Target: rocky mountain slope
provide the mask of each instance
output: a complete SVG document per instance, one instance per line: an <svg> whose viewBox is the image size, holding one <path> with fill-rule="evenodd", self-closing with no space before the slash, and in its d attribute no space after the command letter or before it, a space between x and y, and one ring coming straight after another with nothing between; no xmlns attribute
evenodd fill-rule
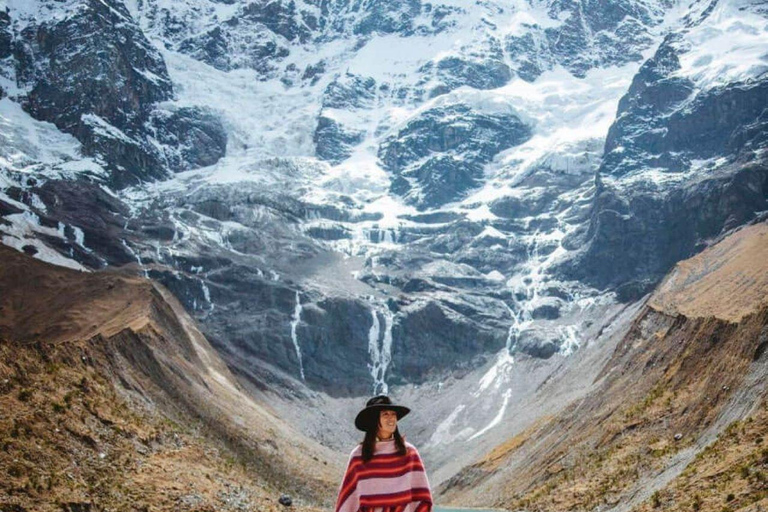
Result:
<svg viewBox="0 0 768 512"><path fill-rule="evenodd" d="M243 389L323 444L345 452L356 436L348 421L366 394L390 390L419 406L425 415L411 419L411 438L422 445L439 483L506 438L499 425L525 430L585 394L648 294L677 262L703 250L712 240L768 211L766 157L766 6L757 0L476 1L219 0L7 0L0 5L0 239L7 245L46 261L83 270L117 267L162 283L191 314Z"/></svg>
<svg viewBox="0 0 768 512"><path fill-rule="evenodd" d="M443 498L464 504L493 504L502 508L548 510L608 508L612 510L657 509L684 510L718 510L760 506L766 501L764 428L768 371L765 349L768 345L768 224L761 222L733 233L690 260L679 263L647 301L594 382L594 389L559 413L515 434L440 487Z"/></svg>
<svg viewBox="0 0 768 512"><path fill-rule="evenodd" d="M301 503L321 503L328 500L342 461L332 453L301 436L268 409L246 394L169 291L147 280L108 272L87 274L42 263L7 248L0 248L3 264L0 268L0 334L2 357L0 368L3 445L0 461L5 476L0 485L0 502L4 510L83 510L100 509L171 510L240 510L255 507L277 510L280 493L288 493Z"/></svg>

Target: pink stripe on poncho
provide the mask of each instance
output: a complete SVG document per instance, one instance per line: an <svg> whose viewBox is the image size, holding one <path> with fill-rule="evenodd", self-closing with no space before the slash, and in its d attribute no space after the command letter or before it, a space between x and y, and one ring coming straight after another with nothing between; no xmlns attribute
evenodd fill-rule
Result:
<svg viewBox="0 0 768 512"><path fill-rule="evenodd" d="M340 487L335 512L432 512L432 495L422 461L418 452L414 446L406 442L406 455L397 455L394 441L381 441L376 443L373 458L365 464L362 459L362 445L358 445L351 453L348 465Z"/></svg>

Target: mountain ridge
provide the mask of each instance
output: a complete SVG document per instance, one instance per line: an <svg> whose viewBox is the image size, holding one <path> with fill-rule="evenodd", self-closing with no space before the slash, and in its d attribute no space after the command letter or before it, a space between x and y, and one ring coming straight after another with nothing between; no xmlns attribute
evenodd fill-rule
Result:
<svg viewBox="0 0 768 512"><path fill-rule="evenodd" d="M60 392L46 389L46 375L55 380L60 372L72 389L58 412L87 407L90 400L99 401L105 396L113 396L121 410L134 411L130 429L158 429L165 423L178 426L197 450L219 450L205 458L209 473L225 472L227 456L243 465L230 483L219 478L216 488L247 484L249 497L267 502L286 490L298 498L315 503L330 499L328 489L332 484L334 470L340 471L341 458L307 440L281 421L275 413L246 394L171 293L146 279L112 273L85 273L53 267L1 247L4 263L0 276L3 312L0 333L3 340L5 385L2 399L25 407L24 396L33 394L44 401L55 401ZM107 451L113 443L128 459L132 477L102 481L103 490L92 495L95 507L121 502L116 483L138 491L141 487L141 462L132 464L137 455L125 452L124 441L132 438L116 425L117 437L94 431L87 423L79 428L87 443ZM22 474L4 490L8 498L24 487L24 475L29 483L43 468ZM99 394L77 387L80 376L84 382L96 379ZM166 507L173 507L173 496L160 497L164 489L157 486L155 498ZM35 431L57 418L55 414L32 424ZM23 365L15 364L8 357L14 350L23 355ZM12 441L14 448L29 456L21 442ZM4 418L7 423L25 422L23 414L16 418ZM216 494L209 492L204 500L215 506ZM40 500L46 495L39 490L26 498ZM122 424L113 417L104 421L107 426ZM6 466L14 455L6 450L3 457ZM87 436L97 436L101 441L87 441ZM76 451L76 460L89 454ZM42 413L31 411L26 414L38 417ZM247 477L247 471L254 471L257 477ZM138 506L143 500L123 504ZM50 372L39 369L47 364ZM44 499L37 504L52 504Z"/></svg>
<svg viewBox="0 0 768 512"><path fill-rule="evenodd" d="M599 506L617 510L647 508L655 491L656 501L678 483L684 470L689 478L696 467L713 442L736 425L761 419L765 408L765 384L768 373L765 356L768 306L761 291L768 273L758 271L756 279L742 289L738 283L719 291L719 300L689 317L673 306L678 300L690 313L699 290L710 282L729 283L739 262L747 260L759 267L764 264L768 244L762 243L768 227L763 221L736 231L695 257L680 263L650 297L594 381L593 390L552 418L544 418L441 485L439 493L448 502L465 505L491 504L508 509L535 507L546 511L575 506L591 509ZM760 482L751 487L744 499L764 500ZM678 495L681 500L664 501L664 509L681 509L687 501ZM715 498L721 488L703 488L701 494ZM703 270L699 273L688 273L689 280L679 275L692 268ZM759 471L759 458L746 462ZM742 299L745 294L750 298L748 305Z"/></svg>

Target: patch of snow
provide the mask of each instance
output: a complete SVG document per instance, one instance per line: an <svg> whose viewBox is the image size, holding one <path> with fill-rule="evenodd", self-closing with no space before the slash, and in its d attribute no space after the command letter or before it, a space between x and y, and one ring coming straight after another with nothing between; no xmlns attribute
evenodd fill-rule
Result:
<svg viewBox="0 0 768 512"><path fill-rule="evenodd" d="M34 213L26 210L21 213L9 215L3 218L11 224L9 225L0 224L0 235L3 244L21 251L26 246L32 246L36 249L35 258L52 264L82 271L88 270L75 260L67 257L54 250L38 239L37 235L42 234L53 237L63 238L58 228L51 228L40 225L40 218Z"/></svg>
<svg viewBox="0 0 768 512"><path fill-rule="evenodd" d="M451 429L459 414L464 410L466 406L460 403L436 428L425 445L425 449L433 447L441 444L445 444L453 441L459 436L455 435L451 435Z"/></svg>
<svg viewBox="0 0 768 512"><path fill-rule="evenodd" d="M466 215L467 219L475 222L490 221L498 219L496 215L491 212L489 206L484 203L473 209L468 211Z"/></svg>
<svg viewBox="0 0 768 512"><path fill-rule="evenodd" d="M49 175L61 174L70 175L85 171L102 173L103 169L96 165L89 158L84 161L80 155L81 144L72 136L61 132L51 123L36 120L23 111L20 105L7 97L0 100L0 168L21 172L32 172L40 170L40 164L47 166ZM57 174L52 168L60 169Z"/></svg>
<svg viewBox="0 0 768 512"><path fill-rule="evenodd" d="M92 114L85 114L80 118L83 122L89 125L93 128L94 132L102 136L115 139L130 144L136 144L136 141L121 130L99 116Z"/></svg>
<svg viewBox="0 0 768 512"><path fill-rule="evenodd" d="M497 281L501 282L506 280L505 276L498 271L494 270L486 274L486 279L493 281Z"/></svg>
<svg viewBox="0 0 768 512"><path fill-rule="evenodd" d="M508 389L503 396L503 402L497 414L491 422L485 427L471 436L468 440L470 441L475 439L483 435L498 425L502 420L507 407L511 394L512 389Z"/></svg>
<svg viewBox="0 0 768 512"><path fill-rule="evenodd" d="M503 152L485 169L489 179L483 187L465 199L464 204L484 203L511 193L520 181L532 173L542 168L571 173L584 173L596 170L605 137L614 120L619 100L625 93L640 64L631 63L624 66L591 69L583 79L579 79L560 67L543 73L533 84L516 78L504 87L490 91L474 91L475 102L486 95L515 106L515 111L526 124L533 127L533 136L526 142Z"/></svg>
<svg viewBox="0 0 768 512"><path fill-rule="evenodd" d="M737 82L744 82L765 75L768 71L768 24L765 16L753 11L758 4L743 0L733 0L726 2L718 2L706 18L688 30L684 31L682 41L674 45L681 53L679 57L681 69L673 75L690 79L702 89L709 89Z"/></svg>

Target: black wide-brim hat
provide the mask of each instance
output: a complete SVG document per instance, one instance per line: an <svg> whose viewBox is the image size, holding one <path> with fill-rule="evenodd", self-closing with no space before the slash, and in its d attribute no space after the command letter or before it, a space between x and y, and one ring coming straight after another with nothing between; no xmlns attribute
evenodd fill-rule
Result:
<svg viewBox="0 0 768 512"><path fill-rule="evenodd" d="M400 405L394 404L388 395L378 395L368 400L365 408L358 413L355 419L355 425L357 429L367 432L378 427L379 417L380 410L392 410L396 412L398 421L410 412L410 408Z"/></svg>

